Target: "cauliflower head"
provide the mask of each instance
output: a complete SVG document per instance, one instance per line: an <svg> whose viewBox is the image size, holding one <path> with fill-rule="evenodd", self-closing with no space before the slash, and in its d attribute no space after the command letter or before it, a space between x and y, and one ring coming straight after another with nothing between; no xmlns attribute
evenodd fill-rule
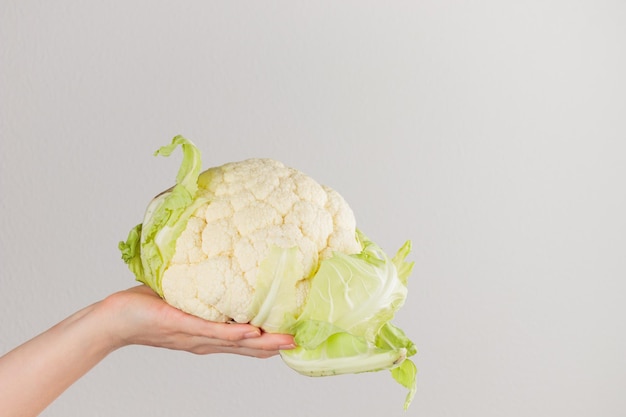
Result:
<svg viewBox="0 0 626 417"><path fill-rule="evenodd" d="M229 163L201 172L200 151L187 139L177 135L170 145L160 148L155 154L167 156L180 145L183 151L183 158L175 186L157 195L148 206L142 223L132 229L126 242L120 242L122 256L139 281L151 287L170 304L186 312L211 321L252 323L268 331L284 330L284 313L296 318L305 303L312 278L323 260L329 258L336 252L347 254L359 253L362 248L357 236L354 214L340 194L299 171L272 159L252 159ZM289 294L281 298L289 301L278 309L264 301L271 291L277 292L279 287L289 288ZM271 256L273 248L294 249L282 255L289 256L289 269L277 269L286 262ZM266 272L259 279L259 270ZM273 317L268 310L276 310Z"/></svg>
<svg viewBox="0 0 626 417"><path fill-rule="evenodd" d="M354 214L344 199L334 190L317 182L301 172L272 159L251 159L230 163L201 172L200 151L187 139L177 135L170 144L159 149L155 154L167 156L181 145L183 158L174 186L155 197L148 206L142 223L130 230L127 240L119 245L124 260L139 281L149 286L170 304L186 312L211 321L250 323L267 331L293 334L298 347L280 353L286 365L305 375L320 376L390 370L393 378L408 390L404 408L410 404L416 389L416 366L408 358L416 353L415 346L402 330L391 323L395 313L404 303L407 293L407 281L414 263L405 261L411 246L408 240L392 258L357 229Z"/></svg>
<svg viewBox="0 0 626 417"><path fill-rule="evenodd" d="M321 260L328 258L336 251L349 254L360 252L361 247L356 238L356 224L353 212L339 193L328 187L319 184L309 176L272 159L249 159L208 169L199 175L197 195L206 201L191 214L186 226L176 241L174 254L163 274L162 281L163 296L168 303L188 313L213 321L234 321L242 323L250 322L257 313L253 300L255 296L257 273L261 264L268 256L273 245L282 248L296 248L302 274L297 280L296 314L304 305L309 286L309 280L317 270Z"/></svg>

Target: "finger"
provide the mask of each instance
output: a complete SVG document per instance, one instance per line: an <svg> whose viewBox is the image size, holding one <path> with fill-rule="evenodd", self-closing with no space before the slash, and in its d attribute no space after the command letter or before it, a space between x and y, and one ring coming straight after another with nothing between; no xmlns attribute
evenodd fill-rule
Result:
<svg viewBox="0 0 626 417"><path fill-rule="evenodd" d="M189 324L194 327L189 329L191 333L209 338L218 339L229 341L237 341L261 337L263 333L260 329L249 324L217 323L194 317L189 317L194 322Z"/></svg>
<svg viewBox="0 0 626 417"><path fill-rule="evenodd" d="M261 359L265 359L273 357L279 355L280 351L276 350L260 350L245 348L239 348L237 349L233 349L233 351L229 353L257 358Z"/></svg>
<svg viewBox="0 0 626 417"><path fill-rule="evenodd" d="M286 350L295 348L295 344L293 336L285 334L281 334L263 333L260 337L248 339L239 342L239 346L262 350Z"/></svg>
<svg viewBox="0 0 626 417"><path fill-rule="evenodd" d="M202 355L220 353L243 355L258 358L267 358L275 356L279 354L280 350L273 350L257 349L239 346L222 346L218 347L214 345L202 345L187 349L184 350L195 354Z"/></svg>
<svg viewBox="0 0 626 417"><path fill-rule="evenodd" d="M236 353L240 351L246 351L248 356L263 357L268 357L276 355L280 350L291 349L295 347L292 336L288 335L264 333L261 337L246 339L235 341L230 341L222 339L215 339L198 336L186 337L177 340L172 344L178 349L189 351L193 353L200 354L216 353L220 352L227 353Z"/></svg>
<svg viewBox="0 0 626 417"><path fill-rule="evenodd" d="M163 303L160 307L166 315L160 325L166 325L171 331L182 334L186 334L190 336L195 336L233 341L241 340L249 338L259 337L262 333L260 329L252 325L248 324L213 322L184 312L176 308Z"/></svg>

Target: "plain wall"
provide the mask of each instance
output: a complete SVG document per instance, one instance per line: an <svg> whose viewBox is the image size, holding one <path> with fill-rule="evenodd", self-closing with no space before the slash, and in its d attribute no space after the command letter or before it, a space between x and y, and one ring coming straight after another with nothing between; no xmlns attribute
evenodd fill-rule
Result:
<svg viewBox="0 0 626 417"><path fill-rule="evenodd" d="M0 347L2 354L86 305L135 284L116 247L141 217L149 198L172 184L181 157L154 158L151 153L180 133L193 140L202 151L205 168L250 157L273 157L338 190L354 208L359 227L390 253L411 238L415 264L407 302L395 320L417 344L418 392L409 412L401 411L405 393L385 372L315 379L298 375L277 358L262 360L223 355L201 356L144 347L128 347L112 354L47 409L43 416L398 416L626 416L626 145L626 4L622 1L317 1L313 2L119 1L1 1L0 10Z"/></svg>

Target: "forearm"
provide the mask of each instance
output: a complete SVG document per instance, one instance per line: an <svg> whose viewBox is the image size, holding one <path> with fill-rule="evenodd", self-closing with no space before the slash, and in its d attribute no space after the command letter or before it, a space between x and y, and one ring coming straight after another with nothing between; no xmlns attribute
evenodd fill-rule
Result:
<svg viewBox="0 0 626 417"><path fill-rule="evenodd" d="M0 406L3 416L10 417L36 416L64 391L117 347L106 328L107 321L98 305L94 304L76 313L43 333L20 346L0 358Z"/></svg>

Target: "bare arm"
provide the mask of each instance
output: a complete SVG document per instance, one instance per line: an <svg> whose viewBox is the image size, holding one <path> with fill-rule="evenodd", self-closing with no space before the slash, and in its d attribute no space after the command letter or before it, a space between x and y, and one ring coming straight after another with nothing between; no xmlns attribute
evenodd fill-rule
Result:
<svg viewBox="0 0 626 417"><path fill-rule="evenodd" d="M36 416L72 384L113 351L126 345L137 344L187 351L198 354L221 353L231 353L263 358L275 355L282 349L293 348L293 338L288 335L262 333L258 328L247 324L212 323L186 314L168 305L146 286L138 286L115 294L76 313L0 358L0 408L6 417L18 417Z"/></svg>

